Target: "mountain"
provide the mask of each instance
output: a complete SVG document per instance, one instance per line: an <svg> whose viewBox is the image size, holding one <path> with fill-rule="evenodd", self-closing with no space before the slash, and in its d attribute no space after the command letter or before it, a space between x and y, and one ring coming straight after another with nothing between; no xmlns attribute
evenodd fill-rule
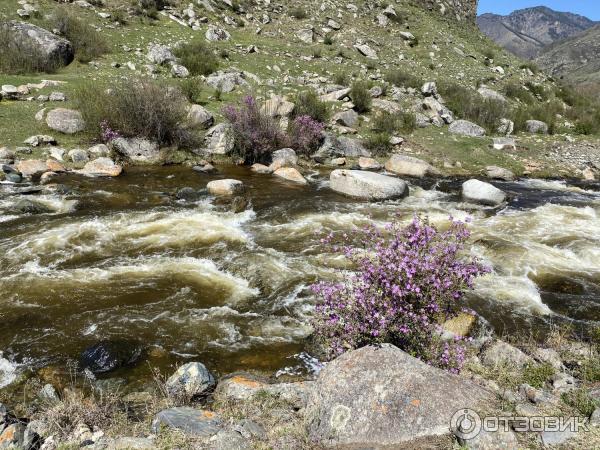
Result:
<svg viewBox="0 0 600 450"><path fill-rule="evenodd" d="M600 82L600 24L582 33L563 41L558 42L546 48L536 60L537 64L547 72L556 77L563 78L575 83L591 81Z"/></svg>
<svg viewBox="0 0 600 450"><path fill-rule="evenodd" d="M541 53L545 47L559 41L579 34L594 26L595 22L583 16L566 12L558 12L546 7L536 7L517 10L506 16L491 14L483 14L477 18L477 23L482 32L503 47L515 54L527 59L533 59Z"/></svg>

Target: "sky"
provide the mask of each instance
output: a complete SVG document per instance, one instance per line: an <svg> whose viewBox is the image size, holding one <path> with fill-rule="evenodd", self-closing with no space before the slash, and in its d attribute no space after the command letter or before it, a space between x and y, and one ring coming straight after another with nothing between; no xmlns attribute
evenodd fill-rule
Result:
<svg viewBox="0 0 600 450"><path fill-rule="evenodd" d="M600 21L600 0L479 0L479 14L490 12L504 15L508 14L514 10L536 6L546 6L557 11L564 11L571 12L583 15L591 19Z"/></svg>

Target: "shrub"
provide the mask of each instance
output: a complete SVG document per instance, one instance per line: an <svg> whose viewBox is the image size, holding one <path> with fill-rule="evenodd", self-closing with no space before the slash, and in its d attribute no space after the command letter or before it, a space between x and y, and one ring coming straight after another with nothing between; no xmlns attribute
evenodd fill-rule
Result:
<svg viewBox="0 0 600 450"><path fill-rule="evenodd" d="M525 104L530 105L536 102L536 99L528 89L526 89L518 83L508 83L504 89L504 93L507 97L512 99L519 100Z"/></svg>
<svg viewBox="0 0 600 450"><path fill-rule="evenodd" d="M72 43L75 53L76 59L82 63L87 63L99 57L108 52L108 45L102 35L88 24L79 19L66 8L62 7L56 9L51 19L50 29L57 29L61 35L68 39Z"/></svg>
<svg viewBox="0 0 600 450"><path fill-rule="evenodd" d="M329 45L327 46L333 45L334 41L333 42L333 38L331 34L327 34L324 38L324 45Z"/></svg>
<svg viewBox="0 0 600 450"><path fill-rule="evenodd" d="M530 61L531 62L526 62L520 65L519 68L522 69L527 69L531 70L531 72L535 74L539 73L540 69L539 68L534 62Z"/></svg>
<svg viewBox="0 0 600 450"><path fill-rule="evenodd" d="M600 402L596 401L589 393L586 389L576 389L565 393L563 393L561 397L564 402L576 410L584 417L589 417L594 412L596 407L600 406Z"/></svg>
<svg viewBox="0 0 600 450"><path fill-rule="evenodd" d="M497 128L501 118L506 118L509 114L509 108L506 102L494 99L484 98L475 91L456 84L442 85L438 86L447 106L458 117L472 121L487 129L488 131L493 133Z"/></svg>
<svg viewBox="0 0 600 450"><path fill-rule="evenodd" d="M387 132L376 132L363 140L363 144L366 148L370 150L372 154L379 155L385 155L389 153L392 149L392 145L390 144L391 134Z"/></svg>
<svg viewBox="0 0 600 450"><path fill-rule="evenodd" d="M307 18L308 16L307 12L302 8L300 7L295 7L290 10L290 16L298 20L302 20Z"/></svg>
<svg viewBox="0 0 600 450"><path fill-rule="evenodd" d="M541 100L544 101L548 99L548 96L546 90L543 85L540 84L536 84L529 81L525 83L525 87L527 87L532 94L537 97Z"/></svg>
<svg viewBox="0 0 600 450"><path fill-rule="evenodd" d="M2 48L2 54L0 58L0 73L9 74L22 74L40 72L51 73L55 72L59 65L57 61L50 61L37 47L30 45L25 41L17 39L6 23L0 23L0 48Z"/></svg>
<svg viewBox="0 0 600 450"><path fill-rule="evenodd" d="M391 134L398 132L410 133L416 129L416 119L415 115L409 112L392 113L385 111L381 111L373 118L373 130L379 132Z"/></svg>
<svg viewBox="0 0 600 450"><path fill-rule="evenodd" d="M180 87L181 91L186 98L192 103L200 103L204 89L204 85L199 79L195 78L187 78L180 81Z"/></svg>
<svg viewBox="0 0 600 450"><path fill-rule="evenodd" d="M356 111L361 112L366 112L370 110L372 102L372 98L370 93L369 88L367 83L359 80L354 82L351 87L349 95L353 102L355 106Z"/></svg>
<svg viewBox="0 0 600 450"><path fill-rule="evenodd" d="M342 72L334 74L333 83L337 85L346 86L349 84L349 78L347 73Z"/></svg>
<svg viewBox="0 0 600 450"><path fill-rule="evenodd" d="M390 83L399 87L411 87L415 89L420 89L423 84L423 80L409 72L399 68L388 72L385 76L385 80Z"/></svg>
<svg viewBox="0 0 600 450"><path fill-rule="evenodd" d="M522 377L523 383L526 383L536 388L542 388L547 381L555 374L555 370L550 363L543 363L541 364L529 364L525 366L523 370Z"/></svg>
<svg viewBox="0 0 600 450"><path fill-rule="evenodd" d="M296 117L289 127L289 146L301 154L309 155L317 150L323 138L324 126L322 123L307 115L302 115L297 117Z"/></svg>
<svg viewBox="0 0 600 450"><path fill-rule="evenodd" d="M255 100L253 96L248 96L238 105L229 105L223 108L223 113L226 119L232 126L235 137L235 142L234 153L241 158L247 163L264 162L269 162L273 151L285 147L287 139L285 134L281 129L277 120L262 112Z"/></svg>
<svg viewBox="0 0 600 450"><path fill-rule="evenodd" d="M334 357L348 350L379 343L390 343L433 365L458 373L464 360L464 349L459 342L439 342L439 324L459 314L464 293L472 288L474 278L489 271L476 260L461 261L459 254L469 236L467 228L461 222L452 222L446 232L439 231L425 220L415 217L408 226L402 227L399 222L390 223L382 233L371 226L357 232L338 246L330 235L325 241L351 261L360 270L353 275L342 274L341 282L319 282L311 287L318 297L313 323L316 339L323 345L328 356ZM352 247L353 239L360 243L359 248Z"/></svg>
<svg viewBox="0 0 600 450"><path fill-rule="evenodd" d="M216 71L219 65L218 60L210 48L200 39L195 39L190 42L182 45L178 47L174 50L174 54L189 71L193 75L208 75Z"/></svg>
<svg viewBox="0 0 600 450"><path fill-rule="evenodd" d="M293 112L293 117L308 116L319 122L327 122L330 116L330 107L328 103L322 102L313 90L309 90L307 91L299 92L294 99L295 106Z"/></svg>
<svg viewBox="0 0 600 450"><path fill-rule="evenodd" d="M150 139L162 145L177 145L183 147L197 145L197 137L193 131L187 129L182 125L185 121L187 112L185 107L187 103L180 91L171 87L167 87L144 80L129 80L119 82L111 86L109 91L95 83L87 83L78 88L75 93L75 99L78 108L89 126L95 127L95 131L99 136L109 130L125 137L141 137Z"/></svg>
<svg viewBox="0 0 600 450"><path fill-rule="evenodd" d="M127 23L127 18L126 14L123 10L119 9L116 9L111 12L111 17L112 21L121 25L126 25Z"/></svg>
<svg viewBox="0 0 600 450"><path fill-rule="evenodd" d="M550 102L528 106L521 106L514 110L511 117L515 124L515 131L526 131L526 120L539 120L548 124L550 134L554 133L556 126L556 115L563 112L562 105L555 101L556 102Z"/></svg>

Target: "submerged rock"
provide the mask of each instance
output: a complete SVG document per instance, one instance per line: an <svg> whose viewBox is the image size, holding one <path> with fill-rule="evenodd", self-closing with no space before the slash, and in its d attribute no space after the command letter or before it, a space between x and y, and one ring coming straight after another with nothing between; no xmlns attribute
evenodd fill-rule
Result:
<svg viewBox="0 0 600 450"><path fill-rule="evenodd" d="M307 408L310 439L326 447L347 448L451 448L453 440L451 428L451 419L456 412L468 407L476 411L487 410L495 400L495 395L469 380L428 365L391 345L385 344L380 346L369 346L346 353L331 362L320 372L314 388L310 392Z"/></svg>
<svg viewBox="0 0 600 450"><path fill-rule="evenodd" d="M94 373L104 373L112 371L125 366L131 365L137 362L141 356L142 350L140 346L136 343L128 341L118 340L113 341L105 340L85 349L81 354L80 359L80 367L89 369Z"/></svg>
<svg viewBox="0 0 600 450"><path fill-rule="evenodd" d="M408 187L406 182L400 179L379 174L372 172L356 170L334 170L330 175L330 185L333 190L352 197L374 200L379 200L402 197L408 194Z"/></svg>

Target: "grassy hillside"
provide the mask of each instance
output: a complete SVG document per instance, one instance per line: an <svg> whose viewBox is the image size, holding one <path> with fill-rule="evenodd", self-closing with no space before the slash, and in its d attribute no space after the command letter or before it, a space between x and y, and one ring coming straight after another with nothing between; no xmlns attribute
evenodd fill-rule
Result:
<svg viewBox="0 0 600 450"><path fill-rule="evenodd" d="M396 101L409 111L419 96L409 89L392 90L387 80L409 78L406 84L416 87L427 81L437 81L444 97L444 86L460 86L476 95L476 89L482 85L508 96L511 115L521 114L521 119L544 119L548 113L565 107L557 96L561 89L549 78L502 49L480 33L475 24L458 23L410 4L394 5L398 16L381 27L377 18L387 4L356 0L357 11L348 8L345 2L327 2L336 6L320 11L321 1L274 2L264 7L261 1L244 10L244 2L234 2L231 8L223 2L205 2L212 10L196 5L194 9L197 18L203 18L197 30L179 23L168 15L182 16L181 11L188 8L189 2L175 3L164 11L140 8L137 2L105 0L90 8L47 0L39 0L34 4L39 11L28 20L47 27L56 8L66 8L89 28L96 30L106 44L107 53L89 62L76 61L52 74L1 75L2 84L20 85L47 79L63 81L63 85L33 92L32 97L58 90L67 94L66 107L73 107L73 99L80 88L89 84L109 87L119 80L149 78L161 84L179 87L190 82L171 77L170 67L155 67L156 73L148 73L146 55L150 42L172 47L195 40L203 40L209 26L215 25L229 31L231 40L206 43L218 60L220 70L235 68L254 74L259 81L251 81L251 88L222 93L202 83L203 77L196 77L202 93L193 100L204 105L220 121L223 106L249 93L263 100L275 93L292 97L296 92L311 89L323 91L331 84L350 85L354 80L365 79L372 86L381 86L385 94L383 99ZM448 161L449 171L475 170L491 162L511 167L518 172L526 171L527 159L538 156L538 148L563 137L524 136L518 155L490 150L490 140L449 135L446 128L427 127L408 136L407 153L412 151L441 164ZM33 134L51 134L45 124L34 119L36 112L43 107L63 106L54 104L41 105L36 101L1 101L0 106L0 145L14 147ZM67 148L92 144L99 138L95 132L86 131L72 136L58 136L60 145ZM20 6L16 0L5 0L0 5L0 19L15 20ZM362 115L356 137L368 139L372 132L373 112ZM377 52L377 59L365 58L353 46L358 43L365 43ZM295 32L314 27L314 43L301 42ZM449 104L461 107L462 96L446 99ZM562 121L556 121L555 133L568 132ZM339 24L339 30L331 30L327 24L330 18ZM417 38L411 42L401 35L408 31ZM551 162L544 162L545 170L552 171ZM457 160L462 162L463 168L452 165ZM334 112L342 106L340 102L334 104ZM100 13L112 14L110 18L102 18ZM462 111L454 111L458 119Z"/></svg>

